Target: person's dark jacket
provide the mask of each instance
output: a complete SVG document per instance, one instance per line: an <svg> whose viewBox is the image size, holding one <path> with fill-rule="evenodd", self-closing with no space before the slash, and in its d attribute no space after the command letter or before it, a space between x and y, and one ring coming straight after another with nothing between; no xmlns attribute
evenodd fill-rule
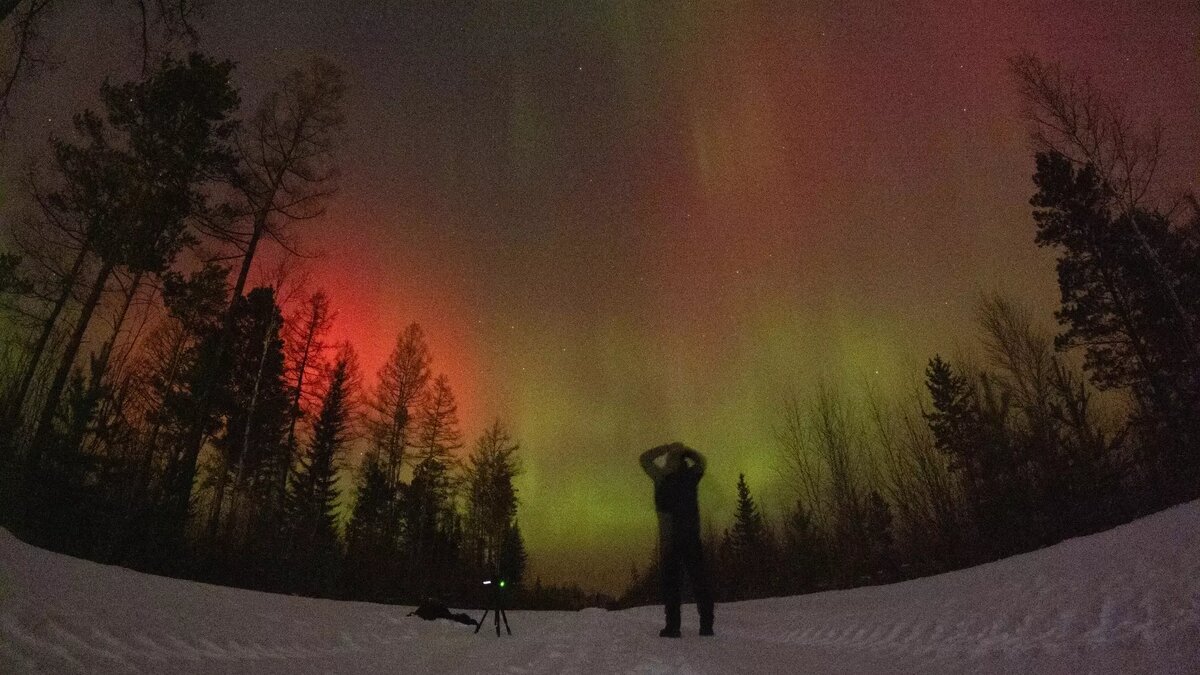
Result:
<svg viewBox="0 0 1200 675"><path fill-rule="evenodd" d="M652 449L643 454L640 459L644 471L653 479L655 507L659 520L661 543L666 544L678 536L699 536L700 526L697 493L698 483L704 474L706 462L700 453L677 443ZM665 465L660 467L655 460L660 456L665 456Z"/></svg>

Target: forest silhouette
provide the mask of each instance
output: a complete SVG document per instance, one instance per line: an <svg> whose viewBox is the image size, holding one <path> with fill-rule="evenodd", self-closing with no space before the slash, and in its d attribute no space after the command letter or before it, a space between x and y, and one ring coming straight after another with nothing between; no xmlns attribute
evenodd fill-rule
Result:
<svg viewBox="0 0 1200 675"><path fill-rule="evenodd" d="M295 68L253 112L242 111L231 62L195 53L145 64L143 79L100 86L101 108L77 112L72 136L52 140L50 168L27 185L35 210L11 230L12 249L0 256L0 310L12 329L0 357L0 523L25 540L48 549L150 572L275 592L412 604L430 596L460 607L486 604L482 579L508 579L514 608L614 607L656 603L661 569L655 557L636 568L619 598L529 578L515 478L521 470L517 431L497 419L474 441L462 438L452 382L436 372L424 331L416 322L400 331L388 361L367 381L350 344L329 341L338 299L320 290L284 299L284 283L252 286L251 271L265 247L286 248L325 207L338 174L333 152L344 118L342 73L320 58ZM777 417L777 465L795 500L780 522L771 522L741 474L732 522L704 524L703 544L717 602L893 582L975 565L1103 529L1200 495L1200 207L1193 196L1165 206L1153 201L1160 132L1129 117L1084 76L1026 54L1010 62L1034 136L1030 242L1055 254L1060 301L1055 332L1003 295L980 296L976 314L983 360L928 358L922 390L901 401L855 395L825 380L810 398L791 400ZM129 329L135 313L149 315L146 334ZM367 448L359 460L348 453L356 442Z"/></svg>

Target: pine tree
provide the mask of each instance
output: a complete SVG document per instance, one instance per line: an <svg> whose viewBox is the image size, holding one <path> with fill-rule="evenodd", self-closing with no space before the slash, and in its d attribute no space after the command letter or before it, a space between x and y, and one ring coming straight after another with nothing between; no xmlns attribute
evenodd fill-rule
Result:
<svg viewBox="0 0 1200 675"><path fill-rule="evenodd" d="M237 243L242 255L231 293L235 303L242 296L262 238L279 241L288 222L321 214L325 198L332 193L331 180L335 172L331 159L334 137L344 121L340 108L344 90L341 73L333 64L315 58L307 68L294 70L281 81L277 90L266 96L256 116L241 127L237 145L240 155L231 182L244 201L239 211L251 221L228 226L227 220L241 220L229 210L219 218L204 219L204 227L219 239ZM191 421L181 452L174 460L165 481L167 498L163 504L167 520L174 525L171 538L180 538L191 501L191 491L208 424L220 385L204 375L217 375L231 348L233 305L225 314L223 325L199 370L202 377L197 383Z"/></svg>
<svg viewBox="0 0 1200 675"><path fill-rule="evenodd" d="M1193 340L1200 327L1200 242L1196 235L1197 221L1177 224L1158 212L1137 207L1113 210L1111 189L1092 163L1078 168L1058 152L1038 152L1034 181L1038 189L1031 201L1037 226L1036 244L1058 251L1057 270L1061 304L1055 315L1063 329L1054 342L1059 348L1084 347L1084 367L1099 388L1128 388L1139 403L1138 423L1159 437L1149 443L1169 465L1162 469L1179 474L1200 471L1192 421L1200 417L1200 345Z"/></svg>
<svg viewBox="0 0 1200 675"><path fill-rule="evenodd" d="M229 82L232 63L214 61L194 53L185 61L165 60L161 69L145 81L121 86L104 85L100 94L106 109L104 118L88 110L75 118L76 129L86 142L79 146L59 140L55 142L56 165L65 187L47 197L47 205L61 214L86 221L88 249L98 260L98 268L86 286L83 303L76 317L38 415L26 460L27 477L31 480L38 467L43 445L50 439L61 396L92 319L111 278L121 269L139 279L144 275L161 275L170 267L179 251L192 240L186 229L189 219L208 210L204 187L212 178L228 173L233 160L228 141L235 127L228 117L239 101Z"/></svg>
<svg viewBox="0 0 1200 675"><path fill-rule="evenodd" d="M314 427L312 441L294 472L289 485L287 511L290 542L290 557L297 573L301 590L312 593L330 590L339 547L336 512L339 493L336 485L339 468L339 457L351 434L354 363L353 352L344 347L337 359Z"/></svg>

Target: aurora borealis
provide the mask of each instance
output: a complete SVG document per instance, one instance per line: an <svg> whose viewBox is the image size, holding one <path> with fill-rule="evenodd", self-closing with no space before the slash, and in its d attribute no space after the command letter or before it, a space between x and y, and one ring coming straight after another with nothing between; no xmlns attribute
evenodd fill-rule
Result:
<svg viewBox="0 0 1200 675"><path fill-rule="evenodd" d="M999 290L1031 305L1047 323L1057 298L1050 254L1035 249L1029 210L1031 153L1006 59L1024 50L1087 71L1104 90L1124 93L1133 111L1163 120L1168 142L1163 174L1194 180L1200 151L1197 7L1191 2L963 2L506 2L405 4L375 0L350 3L215 0L201 29L203 50L238 61L239 81L265 83L312 52L326 55L346 68L350 90L339 193L322 221L297 225L295 241L326 256L309 264L340 314L335 332L356 345L369 381L405 325L416 320L426 329L437 370L450 376L468 439L498 416L522 443L521 522L536 575L613 591L652 548L650 486L635 462L641 449L678 439L708 454L710 473L702 485L702 505L715 526L727 520L740 471L771 510L776 504L772 425L786 395L806 392L818 378L896 393L910 388L930 355L971 348L971 306L980 291ZM64 64L25 91L2 165L10 185L50 130L64 134L69 113L87 103L103 73L134 72L110 47L128 38L131 27L102 23L86 9L64 10ZM262 93L246 87L246 105Z"/></svg>

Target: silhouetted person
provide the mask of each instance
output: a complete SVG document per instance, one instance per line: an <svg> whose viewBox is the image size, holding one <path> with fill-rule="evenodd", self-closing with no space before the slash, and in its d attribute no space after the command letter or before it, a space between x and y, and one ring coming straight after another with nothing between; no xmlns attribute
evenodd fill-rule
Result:
<svg viewBox="0 0 1200 675"><path fill-rule="evenodd" d="M700 618L700 635L712 635L714 607L701 543L697 488L705 469L705 460L701 454L678 442L649 449L640 456L641 467L654 481L655 508L658 515L661 557L661 592L665 607L666 625L660 633L661 637L680 637L681 573L686 569L693 589ZM665 459L661 468L656 462L661 456Z"/></svg>

